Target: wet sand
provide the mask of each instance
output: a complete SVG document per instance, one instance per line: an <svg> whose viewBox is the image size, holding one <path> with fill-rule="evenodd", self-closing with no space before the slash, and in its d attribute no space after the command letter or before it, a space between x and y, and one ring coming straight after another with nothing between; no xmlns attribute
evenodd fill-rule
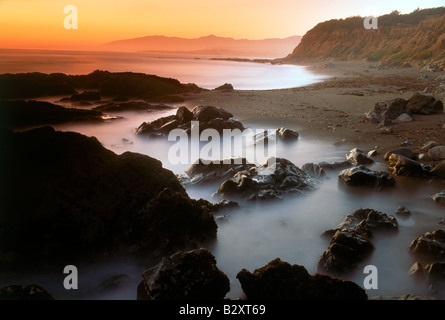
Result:
<svg viewBox="0 0 445 320"><path fill-rule="evenodd" d="M372 124L364 117L364 113L372 109L375 103L396 98L409 99L414 91L422 93L425 88L430 87L433 92L427 93L445 102L445 93L435 93L442 81L439 76L444 76L445 72L430 72L415 68L407 68L379 67L378 63L362 62L337 62L328 65L324 62L309 64L306 68L320 75L329 75L330 78L322 82L298 88L275 90L235 90L231 92L224 92L213 90L184 96L186 106L192 108L196 105L212 105L223 108L233 113L235 118L247 123L276 123L279 127L284 126L298 130L303 135L331 140L332 143L369 150L377 148L380 158L389 150L399 147L402 142L407 140L413 143L412 149L418 152L423 144L433 139L445 145L445 114L435 115L413 115L414 122L393 122L391 134L381 134L376 124ZM431 80L421 80L422 75L427 76Z"/></svg>

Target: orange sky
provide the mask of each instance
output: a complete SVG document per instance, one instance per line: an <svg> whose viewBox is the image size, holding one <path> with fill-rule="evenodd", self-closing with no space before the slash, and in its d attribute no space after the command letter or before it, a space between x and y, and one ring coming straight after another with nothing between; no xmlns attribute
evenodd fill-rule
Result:
<svg viewBox="0 0 445 320"><path fill-rule="evenodd" d="M0 0L0 48L64 48L91 49L95 45L115 40L152 35L161 35L193 38L212 34L226 37L255 39L274 38L282 38L294 35L302 35L319 22L335 18L344 18L354 15L378 15L388 13L396 8L406 14L417 8L435 7L445 5L441 0L404 1L370 0L312 0L308 1L290 0L137 0ZM75 5L78 10L78 30L65 30L63 23L66 16L63 11L65 5Z"/></svg>

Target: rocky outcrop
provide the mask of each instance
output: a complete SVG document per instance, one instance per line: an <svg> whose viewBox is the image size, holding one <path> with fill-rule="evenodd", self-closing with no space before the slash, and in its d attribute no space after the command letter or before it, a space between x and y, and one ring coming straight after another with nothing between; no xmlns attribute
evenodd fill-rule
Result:
<svg viewBox="0 0 445 320"><path fill-rule="evenodd" d="M443 113L443 102L431 96L423 95L417 92L416 91L408 101L407 106L411 114L421 114L426 115Z"/></svg>
<svg viewBox="0 0 445 320"><path fill-rule="evenodd" d="M199 133L206 129L214 129L220 134L222 134L224 129L233 130L237 129L241 131L246 130L243 124L237 120L233 119L233 115L229 112L219 108L211 106L196 106L191 112L184 107L178 108L176 115L172 115L165 117L163 117L148 123L145 122L135 129L135 134L146 136L167 136L172 129L183 129L187 134L191 134L192 125L192 121L196 121L199 126Z"/></svg>
<svg viewBox="0 0 445 320"><path fill-rule="evenodd" d="M349 153L345 155L346 159L346 161L348 161L355 165L361 165L370 164L374 163L374 160L367 155L363 150L357 148L353 148Z"/></svg>
<svg viewBox="0 0 445 320"><path fill-rule="evenodd" d="M84 91L84 92L77 94L72 95L69 99L71 101L99 101L101 98L99 92L95 91Z"/></svg>
<svg viewBox="0 0 445 320"><path fill-rule="evenodd" d="M188 168L184 173L179 175L179 179L184 186L189 185L196 185L214 183L220 183L232 177L237 173L241 171L247 171L255 166L254 164L248 163L245 158L230 158L221 160L216 164L215 161L209 162L204 162L200 158Z"/></svg>
<svg viewBox="0 0 445 320"><path fill-rule="evenodd" d="M409 249L412 254L418 259L422 262L426 262L445 261L445 231L439 229L433 232L428 232L420 236L411 242Z"/></svg>
<svg viewBox="0 0 445 320"><path fill-rule="evenodd" d="M391 174L398 176L404 176L413 177L426 178L430 177L430 172L424 166L424 165L414 160L412 160L401 155L391 154L388 160L388 169Z"/></svg>
<svg viewBox="0 0 445 320"><path fill-rule="evenodd" d="M339 230L347 229L351 229L359 233L367 238L372 238L375 233L390 233L398 231L398 223L395 217L372 209L364 209L360 208L351 214L347 215L344 219L336 228L329 230L325 231L324 235L331 237Z"/></svg>
<svg viewBox="0 0 445 320"><path fill-rule="evenodd" d="M141 300L216 300L223 299L230 288L230 283L228 278L222 271L217 268L214 256L206 249L200 249L186 252L181 251L169 257L164 257L158 265L142 273L143 279L138 287L137 298Z"/></svg>
<svg viewBox="0 0 445 320"><path fill-rule="evenodd" d="M407 106L407 100L400 98L395 99L381 102L377 102L372 109L364 115L373 123L379 123L386 120L393 120L398 118L401 114L405 113L409 113L409 110Z"/></svg>
<svg viewBox="0 0 445 320"><path fill-rule="evenodd" d="M18 127L27 127L40 125L57 124L69 122L84 122L89 121L102 122L104 114L101 112L93 110L87 110L71 108L67 108L47 102L28 100L30 101L18 100L10 101L0 100L0 126L13 128Z"/></svg>
<svg viewBox="0 0 445 320"><path fill-rule="evenodd" d="M282 198L285 193L300 192L313 189L316 185L316 181L308 176L300 169L288 160L281 158L271 158L262 165L253 167L248 170L238 172L232 178L227 180L222 183L217 191L212 196L217 199L229 199L245 201L248 200L261 200Z"/></svg>
<svg viewBox="0 0 445 320"><path fill-rule="evenodd" d="M411 216L412 214L409 210L402 205L400 205L396 210L394 213L399 216L403 218L407 218Z"/></svg>
<svg viewBox="0 0 445 320"><path fill-rule="evenodd" d="M323 167L318 164L311 163L307 163L303 165L300 168L304 173L310 177L317 179L323 178L326 174L325 169L324 171Z"/></svg>
<svg viewBox="0 0 445 320"><path fill-rule="evenodd" d="M41 73L30 73L4 74L0 75L0 99L25 99L38 97L51 96L71 95L76 94L78 88L84 91L95 91L99 96L156 100L166 99L174 95L201 90L195 84L182 84L178 80L140 73L124 72L115 73L97 70L87 75L68 75L60 73L47 74ZM81 92L80 97L85 96ZM88 94L91 98L92 94Z"/></svg>
<svg viewBox="0 0 445 320"><path fill-rule="evenodd" d="M327 250L320 255L317 266L317 271L335 275L346 274L352 271L370 255L374 249L374 247L370 240L377 234L390 234L398 231L398 223L395 217L386 215L387 214L371 209L359 209L347 216L336 228L324 232L323 236L330 238L330 244Z"/></svg>
<svg viewBox="0 0 445 320"><path fill-rule="evenodd" d="M1 265L27 266L29 261L33 261L32 267L36 268L41 264L67 260L80 262L119 253L137 256L149 256L153 254L194 245L202 241L215 239L217 227L207 202L190 199L174 174L163 168L160 161L144 155L128 152L118 155L102 147L98 140L72 132L57 132L51 126L18 133L0 131L0 140L6 142L2 151L9 155L0 159L1 187L3 198L1 206L0 252Z"/></svg>
<svg viewBox="0 0 445 320"><path fill-rule="evenodd" d="M346 274L351 272L373 252L374 247L370 240L354 230L344 229L337 231L332 238L329 246L327 250L320 255L317 265L317 272L322 273L326 273L336 275Z"/></svg>
<svg viewBox="0 0 445 320"><path fill-rule="evenodd" d="M409 273L410 275L415 278L415 280L421 283L425 283L433 295L441 298L445 298L445 262L436 262L429 264L424 267L421 263L417 262L410 268Z"/></svg>
<svg viewBox="0 0 445 320"><path fill-rule="evenodd" d="M430 170L430 173L435 176L441 178L445 178L445 160L435 166Z"/></svg>
<svg viewBox="0 0 445 320"><path fill-rule="evenodd" d="M376 189L380 189L393 186L395 185L395 179L388 173L384 171L373 171L367 168L362 165L351 168L343 170L339 173L339 177L349 186L359 187L359 186L375 188Z"/></svg>
<svg viewBox="0 0 445 320"><path fill-rule="evenodd" d="M355 283L346 280L333 278L329 276L320 274L310 275L304 267L299 265L292 265L277 258L261 268L256 270L252 273L245 269L242 270L236 275L248 300L348 300L367 300L367 295L365 291Z"/></svg>
<svg viewBox="0 0 445 320"><path fill-rule="evenodd" d="M11 285L6 287L0 288L0 300L54 300L51 294L46 291L45 289L38 285L33 284L24 286L20 285Z"/></svg>

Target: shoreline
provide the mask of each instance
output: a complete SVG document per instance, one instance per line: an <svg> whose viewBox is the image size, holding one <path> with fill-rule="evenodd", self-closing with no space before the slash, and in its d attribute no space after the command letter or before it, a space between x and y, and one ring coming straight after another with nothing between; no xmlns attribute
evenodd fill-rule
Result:
<svg viewBox="0 0 445 320"><path fill-rule="evenodd" d="M261 90L237 90L225 92L214 90L182 95L185 100L182 104L189 108L199 105L213 105L227 110L242 122L262 123L271 121L280 126L285 126L312 137L333 139L337 144L343 144L368 150L377 148L380 159L387 151L400 147L401 143L407 140L413 142L412 148L417 152L428 141L434 140L445 144L445 113L432 115L413 115L414 122L394 121L391 134L380 134L376 124L372 124L364 117L364 113L372 109L375 103L398 98L409 99L414 91L422 93L425 88L431 88L432 93L423 93L445 101L445 93L436 92L443 80L438 78L443 76L445 81L445 72L429 72L413 67L409 68L379 67L378 63L349 61L332 63L320 62L305 65L309 70L320 75L327 75L331 78L307 86L285 89ZM422 76L427 79L421 81Z"/></svg>

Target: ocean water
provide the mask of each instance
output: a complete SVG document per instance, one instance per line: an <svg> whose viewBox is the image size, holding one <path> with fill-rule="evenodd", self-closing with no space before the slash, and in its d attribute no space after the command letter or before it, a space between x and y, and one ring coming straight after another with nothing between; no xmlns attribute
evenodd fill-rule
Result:
<svg viewBox="0 0 445 320"><path fill-rule="evenodd" d="M48 73L87 74L97 70L106 70L112 72L139 72L177 79L183 83L194 83L205 89L213 89L225 83L231 83L235 89L244 90L271 89L287 88L301 86L321 81L326 77L322 75L316 75L308 71L304 66L278 65L259 63L246 63L230 61L211 60L212 56L198 55L177 55L169 54L105 52L75 51L34 50L0 49L0 74L7 73L39 72Z"/></svg>

